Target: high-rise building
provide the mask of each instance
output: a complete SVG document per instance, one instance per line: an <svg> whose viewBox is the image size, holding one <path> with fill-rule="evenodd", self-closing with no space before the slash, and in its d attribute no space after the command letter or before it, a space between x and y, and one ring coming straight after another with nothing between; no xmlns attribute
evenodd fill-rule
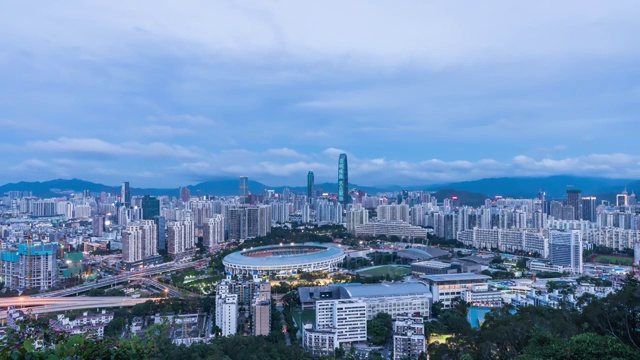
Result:
<svg viewBox="0 0 640 360"><path fill-rule="evenodd" d="M313 171L309 171L307 177L307 195L309 199L310 202L311 200L311 199L315 197L314 188L314 173Z"/></svg>
<svg viewBox="0 0 640 360"><path fill-rule="evenodd" d="M587 220L592 222L596 222L597 215L596 206L597 208L596 201L596 197L582 197L582 219Z"/></svg>
<svg viewBox="0 0 640 360"><path fill-rule="evenodd" d="M135 225L128 225L122 233L122 261L126 263L134 263L143 260L143 249L142 230L139 225Z"/></svg>
<svg viewBox="0 0 640 360"><path fill-rule="evenodd" d="M215 214L212 218L206 219L203 225L203 245L208 248L210 248L217 244L223 243L224 239L225 231L224 216L220 214Z"/></svg>
<svg viewBox="0 0 640 360"><path fill-rule="evenodd" d="M220 295L216 295L216 326L221 329L221 335L225 337L235 335L237 331L238 296L237 294L224 294Z"/></svg>
<svg viewBox="0 0 640 360"><path fill-rule="evenodd" d="M195 223L189 219L185 219L187 220L170 222L167 226L167 233L168 251L169 255L175 258L190 254L195 248Z"/></svg>
<svg viewBox="0 0 640 360"><path fill-rule="evenodd" d="M347 231L352 234L356 234L356 228L358 225L367 224L369 221L368 210L364 209L355 209L346 212L346 223Z"/></svg>
<svg viewBox="0 0 640 360"><path fill-rule="evenodd" d="M166 233L166 220L164 216L157 216L153 219L156 226L156 230L158 235L158 249L161 250L167 250Z"/></svg>
<svg viewBox="0 0 640 360"><path fill-rule="evenodd" d="M343 153L344 154L340 154L338 168L338 201L343 204L347 204L350 203L349 187L348 182L348 170L347 155Z"/></svg>
<svg viewBox="0 0 640 360"><path fill-rule="evenodd" d="M572 206L574 211L574 220L579 220L582 214L581 207L581 191L577 189L568 189L567 192L567 204L568 206Z"/></svg>
<svg viewBox="0 0 640 360"><path fill-rule="evenodd" d="M121 194L121 202L125 205L123 206L127 208L131 207L131 199L130 186L129 182L124 182L122 183Z"/></svg>
<svg viewBox="0 0 640 360"><path fill-rule="evenodd" d="M261 282L256 284L256 292L251 306L252 324L253 322L252 333L253 336L265 336L269 335L271 326L271 287L269 282Z"/></svg>
<svg viewBox="0 0 640 360"><path fill-rule="evenodd" d="M627 207L629 204L629 196L627 191L626 188L625 188L622 193L616 195L616 206L619 207Z"/></svg>
<svg viewBox="0 0 640 360"><path fill-rule="evenodd" d="M241 203L247 203L248 197L248 178L245 176L240 176L239 188L239 192Z"/></svg>
<svg viewBox="0 0 640 360"><path fill-rule="evenodd" d="M46 290L52 287L58 279L59 271L56 259L57 249L57 244L45 243L30 245L23 243L18 245L17 250L6 251L2 251L0 258L0 275L6 287L10 289L27 288Z"/></svg>
<svg viewBox="0 0 640 360"><path fill-rule="evenodd" d="M151 220L160 215L160 201L155 197L150 196L146 195L141 199L142 215L142 219L147 220Z"/></svg>
<svg viewBox="0 0 640 360"><path fill-rule="evenodd" d="M183 202L187 202L189 201L191 197L190 190L188 187L184 187L186 188L181 188L180 193L180 197Z"/></svg>
<svg viewBox="0 0 640 360"><path fill-rule="evenodd" d="M93 217L92 222L92 232L93 236L98 237L99 237L103 236L103 232L105 224L105 217L101 215L97 215Z"/></svg>
<svg viewBox="0 0 640 360"><path fill-rule="evenodd" d="M582 272L583 258L582 259L583 251L582 231L578 230L559 231L550 231L549 238L549 259L552 264L568 267L572 273L581 274Z"/></svg>
<svg viewBox="0 0 640 360"><path fill-rule="evenodd" d="M142 232L142 258L144 259L158 255L158 234L156 225L153 220L142 220L140 223L140 228Z"/></svg>

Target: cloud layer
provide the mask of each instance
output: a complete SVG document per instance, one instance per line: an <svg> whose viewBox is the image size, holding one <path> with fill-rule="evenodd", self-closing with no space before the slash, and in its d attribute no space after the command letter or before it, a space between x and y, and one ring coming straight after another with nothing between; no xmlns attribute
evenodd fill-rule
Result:
<svg viewBox="0 0 640 360"><path fill-rule="evenodd" d="M0 181L43 180L52 177L77 177L114 184L126 178L153 186L176 186L215 177L247 175L265 182L303 184L308 170L315 170L317 179L335 181L338 153L348 152L351 180L361 184L412 184L464 180L492 176L571 174L629 178L640 177L635 134L640 133L640 48L634 34L640 33L640 4L636 1L514 2L510 1L466 2L406 1L399 4L380 1L329 1L312 5L291 1L270 1L257 3L184 1L176 4L144 0L132 2L101 1L39 4L24 1L6 5L0 15L0 151L7 155L0 158Z"/></svg>

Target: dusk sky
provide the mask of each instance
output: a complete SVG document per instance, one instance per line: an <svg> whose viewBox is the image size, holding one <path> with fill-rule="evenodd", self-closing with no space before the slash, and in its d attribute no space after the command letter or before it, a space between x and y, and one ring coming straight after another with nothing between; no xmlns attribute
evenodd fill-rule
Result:
<svg viewBox="0 0 640 360"><path fill-rule="evenodd" d="M566 174L640 179L640 1L465 1L403 1L399 2L353 1L302 2L298 1L134 1L6 2L0 16L0 183L74 177L109 184L129 180L135 187L187 185L214 178L234 178L243 175L270 185L304 185L307 171L315 170L316 182L337 181L338 154L348 153L350 181L362 185L418 185L492 177Z"/></svg>

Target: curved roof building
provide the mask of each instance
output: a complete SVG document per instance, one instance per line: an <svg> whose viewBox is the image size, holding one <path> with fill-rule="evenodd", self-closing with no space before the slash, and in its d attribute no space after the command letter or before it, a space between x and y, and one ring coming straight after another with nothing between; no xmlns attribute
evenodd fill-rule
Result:
<svg viewBox="0 0 640 360"><path fill-rule="evenodd" d="M298 272L319 271L331 271L338 267L342 262L345 256L344 252L341 249L318 244L288 244L284 245L275 245L265 246L248 249L230 254L223 259L223 263L226 271L235 274L257 274L261 275L270 274L293 274Z"/></svg>

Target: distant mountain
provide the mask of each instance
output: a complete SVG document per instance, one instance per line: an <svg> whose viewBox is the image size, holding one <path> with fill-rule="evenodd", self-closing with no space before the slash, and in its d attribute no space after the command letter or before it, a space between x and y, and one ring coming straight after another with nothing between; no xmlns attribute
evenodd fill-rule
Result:
<svg viewBox="0 0 640 360"><path fill-rule="evenodd" d="M591 195L603 200L615 199L615 195L626 187L629 192L636 190L640 191L640 181L624 179L612 179L588 177L562 176L551 176L549 177L510 177L485 179L436 185L408 186L389 185L372 187L350 184L349 188L363 190L368 193L393 192L404 190L417 191L417 190L434 191L436 198L443 199L455 195L459 197L461 204L467 205L482 204L485 197L493 197L497 195L524 198L532 198L536 196L539 189L543 189L549 199L566 197L567 186L582 190L583 195ZM112 186L76 179L57 179L43 182L23 182L0 185L0 195L12 190L23 191L31 191L36 197L53 197L86 190L96 193L104 192L119 193L121 184ZM237 195L239 191L239 182L237 178L212 180L188 186L192 195ZM131 187L132 195L159 195L179 196L179 188L139 188ZM249 179L248 187L249 193L260 194L269 189L282 193L284 186L271 186ZM317 183L314 188L330 193L337 193L337 183ZM306 193L306 186L289 186L290 191L297 193Z"/></svg>
<svg viewBox="0 0 640 360"><path fill-rule="evenodd" d="M622 191L626 185L630 193L633 188L640 189L640 182L626 179L614 179L587 177L565 176L552 176L548 177L521 177L491 178L472 181L449 183L441 185L431 186L429 188L434 190L445 189L453 189L486 194L492 197L496 195L527 198L532 198L536 196L539 189L545 190L547 198L559 198L566 197L567 186L571 186L571 188L581 190L584 195L594 195L608 193L616 193Z"/></svg>

